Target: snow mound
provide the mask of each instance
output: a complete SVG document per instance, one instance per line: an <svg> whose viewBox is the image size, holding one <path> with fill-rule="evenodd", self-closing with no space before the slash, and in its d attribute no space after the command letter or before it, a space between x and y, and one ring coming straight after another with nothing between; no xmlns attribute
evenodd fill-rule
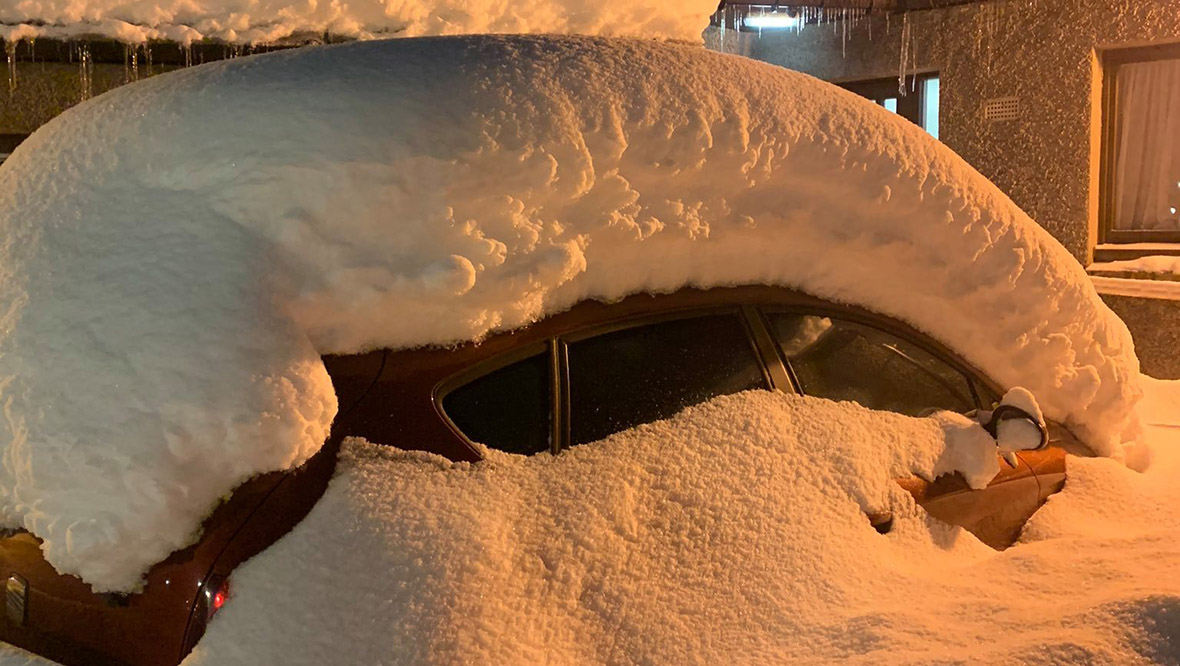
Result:
<svg viewBox="0 0 1180 666"><path fill-rule="evenodd" d="M587 298L615 299L638 291L670 291L685 285L778 284L900 317L951 345L1002 383L1031 389L1048 418L1066 422L1099 453L1118 454L1125 433L1133 433L1138 367L1128 330L1100 301L1079 264L996 188L922 130L844 91L795 72L686 45L596 37L479 37L366 42L249 57L183 70L120 88L61 114L23 143L0 168L0 446L0 521L40 535L49 562L103 590L132 590L147 566L188 543L218 498L251 474L296 465L321 446L336 404L318 354L454 342L521 326Z"/></svg>
<svg viewBox="0 0 1180 666"><path fill-rule="evenodd" d="M336 477L309 517L281 541L234 572L229 601L186 664L325 664L346 653L350 664L684 664L769 663L809 654L839 636L813 642L799 636L825 632L827 620L870 589L891 591L905 582L882 574L882 561L895 557L916 570L939 552L930 542L936 537L968 562L992 552L964 531L932 523L893 479L916 472L928 478L953 468L952 460L963 460L968 473L998 472L995 443L977 424L917 419L819 399L753 390L690 408L672 419L636 428L556 456L521 457L490 450L484 462L454 464L437 457L349 440L342 451ZM866 510L895 513L894 529L887 538L871 528ZM866 554L887 553L866 563Z"/></svg>
<svg viewBox="0 0 1180 666"><path fill-rule="evenodd" d="M43 36L64 39L101 35L129 43L166 40L187 44L205 39L244 44L271 43L299 34L330 34L361 39L478 33L567 33L668 38L698 42L718 4L715 0L690 0L674 3L639 3L628 0L530 0L526 2L504 2L500 0L352 0L320 3L301 0L176 0L146 3L139 0L26 0L0 8L0 37L8 42Z"/></svg>
<svg viewBox="0 0 1180 666"><path fill-rule="evenodd" d="M500 454L473 466L356 442L347 443L336 478L304 524L233 574L229 600L185 666L273 663L319 665L347 654L351 664L592 664L907 665L951 664L1144 666L1175 663L1180 656L1180 486L1180 441L1158 442L1157 464L1141 475L1109 459L1069 459L1070 482L1032 521L1021 544L997 554L964 531L930 519L890 477L911 470L927 474L973 446L953 452L937 422L863 410L852 405L753 391L695 407L665 422L635 429L556 457L521 458ZM876 534L863 511L892 509L892 531ZM974 450L995 458L995 445L980 441ZM971 429L950 427L945 435L965 436Z"/></svg>

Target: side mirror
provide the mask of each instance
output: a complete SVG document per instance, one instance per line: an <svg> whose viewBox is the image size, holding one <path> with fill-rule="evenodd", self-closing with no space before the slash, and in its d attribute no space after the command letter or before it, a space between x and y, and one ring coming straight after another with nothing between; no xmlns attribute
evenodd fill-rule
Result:
<svg viewBox="0 0 1180 666"><path fill-rule="evenodd" d="M1048 445L1049 439L1048 430L1045 424L1038 416L1012 404L1001 404L992 413L990 419L983 427L996 441L1000 449L1007 452L1042 449Z"/></svg>

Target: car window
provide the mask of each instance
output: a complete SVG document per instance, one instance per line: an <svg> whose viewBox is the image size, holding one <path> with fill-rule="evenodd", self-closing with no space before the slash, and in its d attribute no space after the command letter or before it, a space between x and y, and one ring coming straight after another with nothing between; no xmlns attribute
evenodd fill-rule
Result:
<svg viewBox="0 0 1180 666"><path fill-rule="evenodd" d="M568 349L570 422L570 444L588 443L640 424L670 417L684 408L718 396L756 388L768 388L759 360L738 314L724 314L665 321L621 330L570 343Z"/></svg>
<svg viewBox="0 0 1180 666"><path fill-rule="evenodd" d="M540 353L491 372L449 392L442 399L443 410L457 428L469 439L498 450L527 455L550 450L551 430L550 424L551 402L551 361L548 353Z"/></svg>
<svg viewBox="0 0 1180 666"><path fill-rule="evenodd" d="M850 321L812 315L772 313L769 317L773 333L804 394L841 401L854 401L866 407L919 416L936 409L966 412L976 408L974 395L968 378L950 365L915 344L874 328Z"/></svg>

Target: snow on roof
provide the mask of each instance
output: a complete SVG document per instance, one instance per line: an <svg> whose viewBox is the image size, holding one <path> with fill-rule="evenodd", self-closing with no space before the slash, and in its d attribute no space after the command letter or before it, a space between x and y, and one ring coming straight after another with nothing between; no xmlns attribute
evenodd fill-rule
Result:
<svg viewBox="0 0 1180 666"><path fill-rule="evenodd" d="M0 8L0 39L11 41L40 37L70 39L100 35L130 43L165 40L188 44L206 39L245 44L270 43L301 34L330 34L363 39L475 33L566 33L673 38L698 42L717 5L716 0L683 0L675 3L637 2L630 0L530 0L522 2L495 0L354 0L318 3L301 0L190 0L183 2L144 2L137 0L37 0Z"/></svg>
<svg viewBox="0 0 1180 666"><path fill-rule="evenodd" d="M18 147L0 171L0 399L5 405L1 433L0 518L42 537L48 561L104 590L130 590L149 565L188 543L216 500L253 473L293 466L318 450L335 412L335 398L318 354L473 340L494 330L521 326L580 301L691 285L778 284L896 316L944 341L1003 384L1033 390L1048 418L1064 421L1100 453L1117 454L1138 395L1138 367L1128 330L1100 301L1080 265L994 186L922 130L846 92L798 73L688 45L600 38L483 36L366 42L249 57L183 70L117 89L63 113Z"/></svg>

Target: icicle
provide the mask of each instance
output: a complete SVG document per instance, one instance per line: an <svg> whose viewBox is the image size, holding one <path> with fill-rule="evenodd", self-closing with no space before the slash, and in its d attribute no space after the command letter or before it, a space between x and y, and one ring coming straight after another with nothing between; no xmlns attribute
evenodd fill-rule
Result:
<svg viewBox="0 0 1180 666"><path fill-rule="evenodd" d="M186 68L192 66L192 48L191 44L185 44L180 47L184 57L184 65Z"/></svg>
<svg viewBox="0 0 1180 666"><path fill-rule="evenodd" d="M986 5L987 29L986 62L986 71L988 75L991 75L996 27L996 17L995 6L991 4Z"/></svg>
<svg viewBox="0 0 1180 666"><path fill-rule="evenodd" d="M17 86L16 55L16 50L17 42L11 40L5 40L5 50L7 58L8 79L9 95L14 94Z"/></svg>
<svg viewBox="0 0 1180 666"><path fill-rule="evenodd" d="M134 45L124 44L124 83L134 82L138 80L138 47Z"/></svg>
<svg viewBox="0 0 1180 666"><path fill-rule="evenodd" d="M899 93L903 98L907 94L905 82L907 72L912 65L910 61L912 44L911 35L912 32L909 12L903 15L903 23L901 37L901 49L899 71Z"/></svg>
<svg viewBox="0 0 1180 666"><path fill-rule="evenodd" d="M145 57L145 63L147 71L147 76L151 76L153 73L152 68L153 66L151 48L149 42L145 42L143 46Z"/></svg>
<svg viewBox="0 0 1180 666"><path fill-rule="evenodd" d="M848 30L848 21L847 10L842 10L841 22L842 26L842 36L841 40L842 44L842 59L846 60L847 56Z"/></svg>
<svg viewBox="0 0 1180 666"><path fill-rule="evenodd" d="M78 47L79 76L80 90L80 101L85 101L89 99L93 96L93 65L88 43L83 42Z"/></svg>

